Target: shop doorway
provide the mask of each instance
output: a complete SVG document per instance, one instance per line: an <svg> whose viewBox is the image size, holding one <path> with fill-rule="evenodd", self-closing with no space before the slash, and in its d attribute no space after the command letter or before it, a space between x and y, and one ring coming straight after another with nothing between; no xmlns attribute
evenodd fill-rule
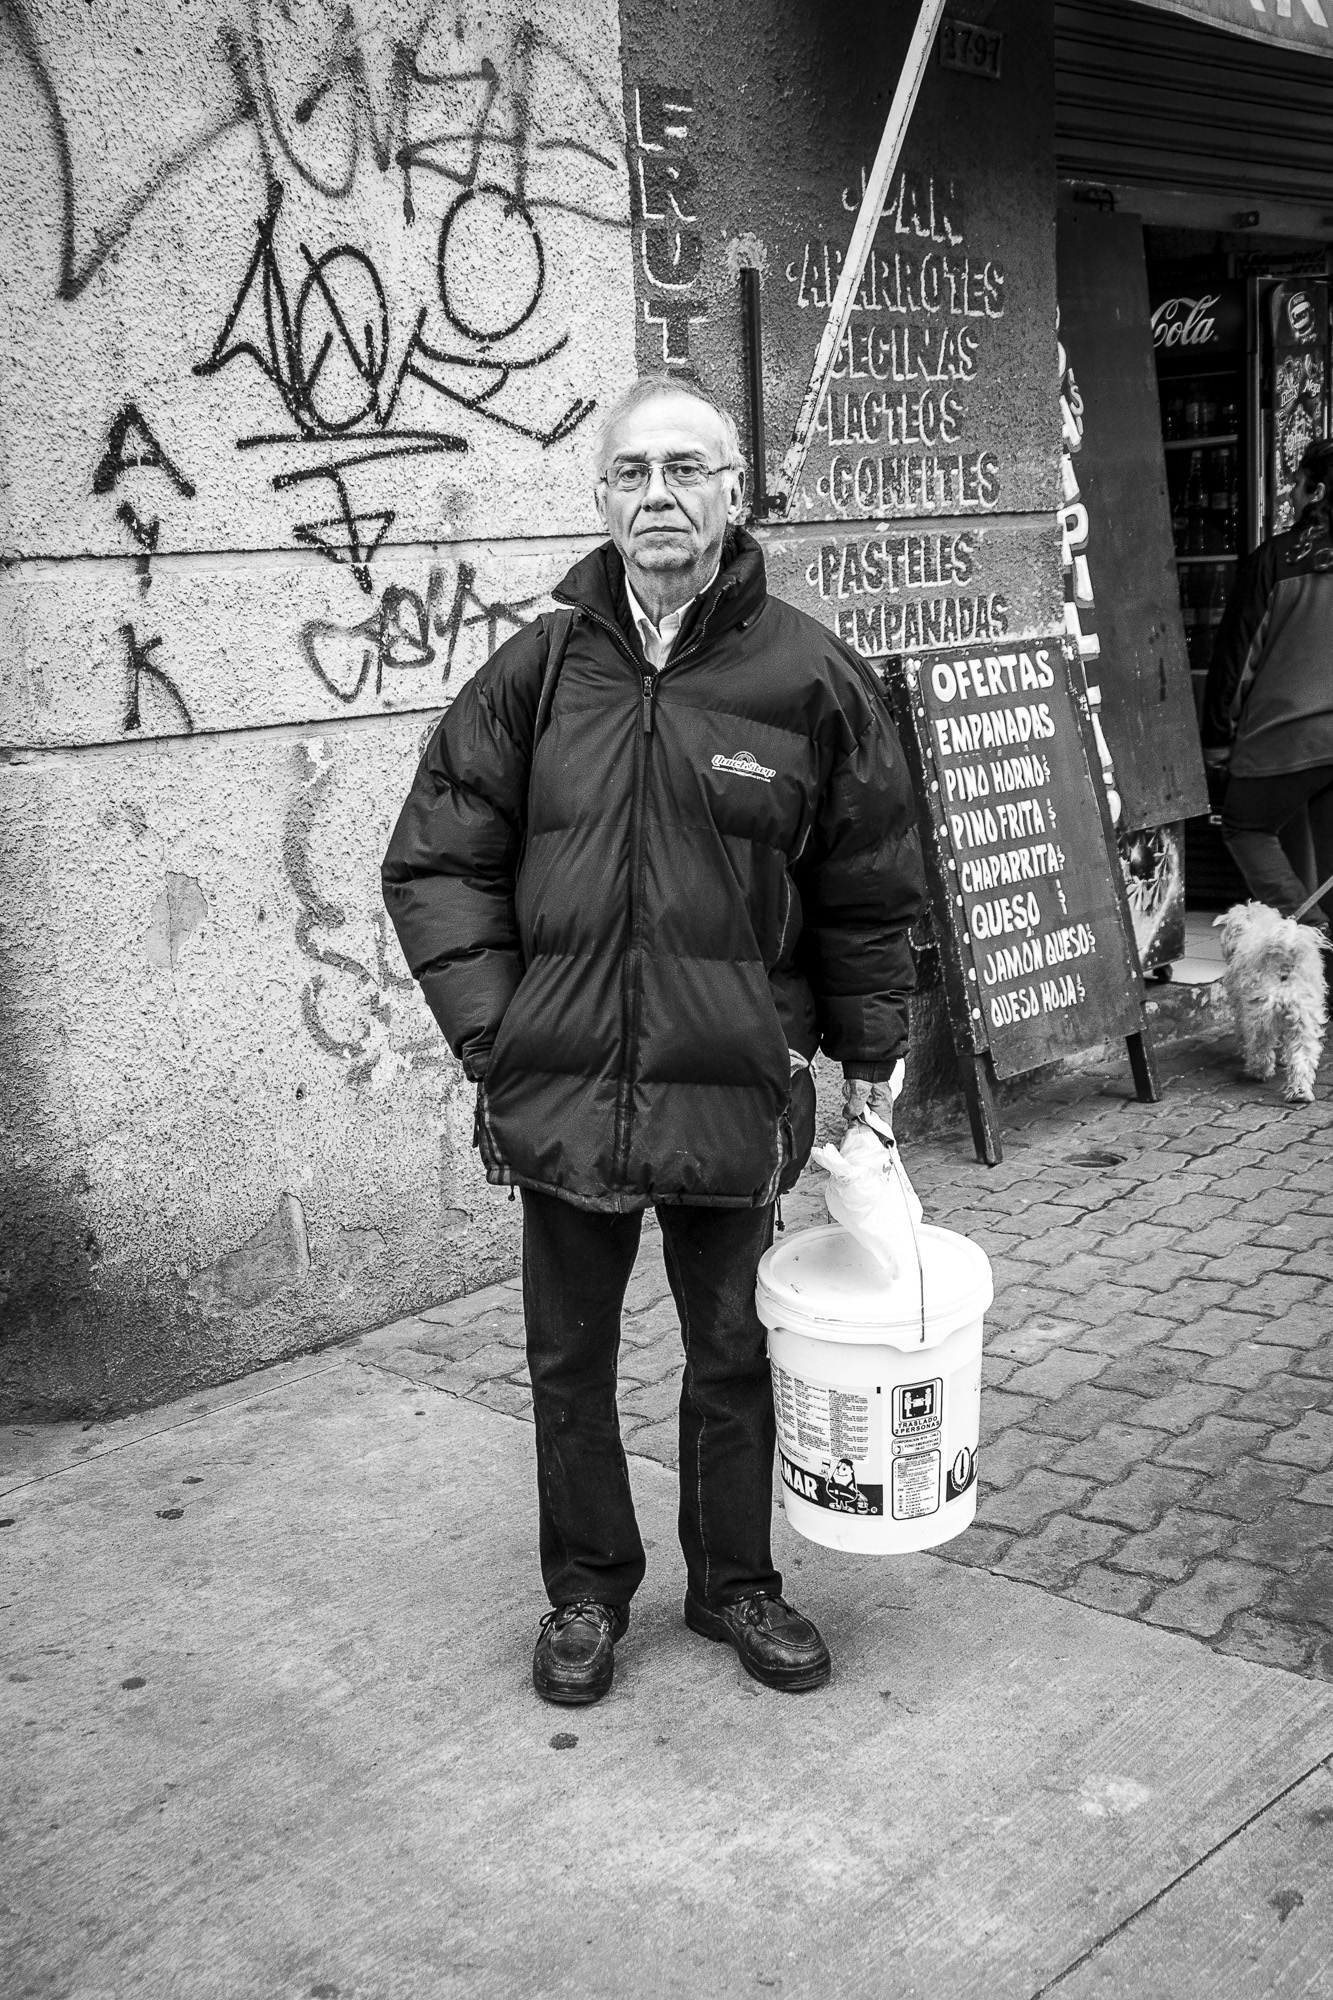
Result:
<svg viewBox="0 0 1333 2000"><path fill-rule="evenodd" d="M1201 715L1209 665L1240 563L1264 538L1291 527L1294 474L1307 444L1329 430L1329 287L1325 252L1317 246L1232 247L1205 232L1148 228L1145 237L1150 308L1181 615L1196 711ZM1187 898L1192 906L1213 911L1245 897L1245 887L1220 839L1219 818L1225 775L1209 772L1210 813L1187 824L1185 839ZM1315 887L1313 850L1304 816L1289 826L1283 842L1298 872Z"/></svg>
<svg viewBox="0 0 1333 2000"><path fill-rule="evenodd" d="M1290 46L1266 45L1127 0L1056 0L1056 148L1062 210L1138 222L1147 295L1146 340L1157 389L1156 437L1137 439L1140 494L1165 484L1168 517L1163 555L1174 575L1179 646L1196 725L1214 645L1237 569L1265 536L1290 526L1290 485L1304 445L1330 427L1330 247L1333 237L1333 62ZM1186 815L1180 828L1186 907L1209 916L1247 893L1219 835L1224 775L1207 774L1205 808ZM1283 840L1298 872L1314 887L1308 828L1296 822ZM1098 579L1098 615L1122 583L1112 569ZM1122 281L1112 312L1141 310ZM1111 683L1116 662L1104 660L1103 683Z"/></svg>

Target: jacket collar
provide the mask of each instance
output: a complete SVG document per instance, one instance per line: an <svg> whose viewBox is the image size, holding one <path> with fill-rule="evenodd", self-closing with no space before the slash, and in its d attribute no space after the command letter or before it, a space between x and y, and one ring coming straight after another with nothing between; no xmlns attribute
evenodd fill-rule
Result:
<svg viewBox="0 0 1333 2000"><path fill-rule="evenodd" d="M695 631L706 619L712 636L757 616L767 595L764 558L759 544L742 528L729 529L723 545L720 569L713 583L691 609L688 627ZM575 565L551 593L557 601L582 609L605 622L624 628L627 616L623 560L612 542L600 545Z"/></svg>
<svg viewBox="0 0 1333 2000"><path fill-rule="evenodd" d="M1325 509L1309 506L1284 538L1286 566L1290 568L1309 568L1325 572L1330 566L1330 544L1333 540L1333 528Z"/></svg>

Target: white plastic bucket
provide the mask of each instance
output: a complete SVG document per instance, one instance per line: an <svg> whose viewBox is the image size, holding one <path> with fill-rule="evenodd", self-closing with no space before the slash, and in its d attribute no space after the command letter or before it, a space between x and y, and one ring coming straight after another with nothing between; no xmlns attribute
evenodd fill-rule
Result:
<svg viewBox="0 0 1333 2000"><path fill-rule="evenodd" d="M837 1224L812 1228L781 1239L759 1262L756 1309L768 1332L785 1512L794 1529L811 1541L852 1553L906 1553L938 1545L966 1529L976 1512L983 1320L994 1295L989 1261L979 1246L957 1233L922 1224L916 1232L921 1262L890 1282L871 1254Z"/></svg>

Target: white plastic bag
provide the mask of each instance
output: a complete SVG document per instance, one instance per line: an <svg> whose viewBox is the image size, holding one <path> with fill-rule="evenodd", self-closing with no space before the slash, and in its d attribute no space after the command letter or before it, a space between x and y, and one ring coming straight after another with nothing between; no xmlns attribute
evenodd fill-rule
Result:
<svg viewBox="0 0 1333 2000"><path fill-rule="evenodd" d="M828 1175L824 1196L830 1217L841 1225L874 1256L890 1280L918 1266L914 1226L922 1221L922 1206L898 1158L896 1145L890 1134L887 1141L861 1119L850 1127L839 1150L827 1144L815 1150L813 1157ZM888 1131L875 1120L880 1132Z"/></svg>

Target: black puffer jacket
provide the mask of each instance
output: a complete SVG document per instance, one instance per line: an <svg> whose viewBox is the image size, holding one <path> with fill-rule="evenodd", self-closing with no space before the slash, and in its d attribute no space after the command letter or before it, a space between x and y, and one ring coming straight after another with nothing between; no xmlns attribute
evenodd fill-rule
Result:
<svg viewBox="0 0 1333 2000"><path fill-rule="evenodd" d="M813 1127L813 1089L802 1071L793 1108L789 1048L808 1058L817 1048L867 1074L884 1074L905 1047L913 970L906 935L924 897L913 797L895 730L865 669L816 621L767 594L761 550L738 533L660 676L647 667L628 616L620 557L608 544L581 561L553 594L576 610L558 675L542 700L552 621L539 620L510 639L458 695L428 747L383 862L384 896L405 954L452 1048L480 1083L477 1136L490 1179L544 1190L595 1210L620 1211L660 1201L746 1206L767 1203L804 1163Z"/></svg>

